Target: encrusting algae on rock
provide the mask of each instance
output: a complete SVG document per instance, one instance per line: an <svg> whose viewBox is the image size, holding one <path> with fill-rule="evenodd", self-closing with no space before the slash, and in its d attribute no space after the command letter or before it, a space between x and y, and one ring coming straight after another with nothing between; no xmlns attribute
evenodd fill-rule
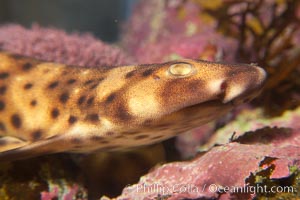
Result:
<svg viewBox="0 0 300 200"><path fill-rule="evenodd" d="M75 47L70 43L60 46L53 46L58 49L69 47L67 52L74 61L73 65L79 65L78 56L82 61L79 66L112 65L123 66L134 63L165 63L171 60L186 58L194 59L223 60L233 63L249 63L254 62L263 67L268 73L267 86L261 97L253 103L237 109L224 117L216 123L191 132L190 136L195 136L190 139L195 147L200 140L202 144L207 140L214 144L213 139L199 137L200 134L208 130L212 135L217 129L218 133L226 129L227 122L235 119L242 109L249 107L264 106L264 111L272 115L278 115L288 108L295 108L299 99L298 81L299 67L299 52L297 48L299 37L299 7L297 1L290 0L276 1L214 1L202 3L206 1L141 1L125 28L126 32L122 37L122 44L129 56L118 50L113 53L107 45L101 60L107 58L105 65L86 63L89 59L95 61L98 55L90 53L98 51L87 48ZM175 183L200 184L220 183L224 186L236 185L241 186L246 183L259 184L257 181L265 180L272 184L276 182L277 186L284 186L288 181L289 186L297 186L292 177L296 177L299 160L297 143L298 131L291 131L290 127L268 128L256 131L255 125L253 131L243 136L244 129L239 130L239 125L229 131L224 146L215 147L191 162L171 163L155 170L150 174L141 179L139 185L148 181L165 181L165 185L169 186ZM23 39L23 45L16 45L12 42L8 51L44 60L44 58L35 56L40 50L45 57L45 48L38 48L37 52L30 50L34 41L30 39L34 34L40 42L47 38L47 31L42 31L43 28L34 28L33 32L27 34L28 43ZM186 193L158 194L152 193L146 196L140 193L140 197L153 197L155 199L205 198L228 199L237 195L226 193L218 194L205 192L191 195ZM103 172L108 178L100 178L113 186L111 171L115 172L114 166L128 166L127 162L109 161L105 160L100 166L107 169L107 173ZM119 190L91 192L89 187L89 198L98 198L102 195L116 196L120 191ZM122 194L118 199L125 197L129 199L137 199L137 194L131 192L137 187L133 186L125 188ZM192 174L183 170L187 177L195 178L190 181L184 179L180 173L183 169L189 169L196 172ZM91 178L95 172L88 165L81 165L86 167ZM259 195L244 194L241 198L244 199L250 199ZM15 32L10 29L9 37L4 43L11 41ZM71 64L62 60L57 60L53 58L45 60L68 64ZM17 36L18 43L22 43L22 34ZM165 174L162 169L170 170L173 174ZM260 116L255 113L251 121L255 120ZM49 191L43 194L54 195L55 191ZM141 164L143 171L136 168L136 172L145 171L145 167ZM285 194L289 197L295 197L295 193ZM0 43L3 47L3 40L0 36ZM50 54L57 51L50 48ZM215 168L204 168L208 166L215 166ZM125 153L120 156L125 160ZM93 153L95 159L100 158ZM128 174L125 170L121 175ZM19 52L13 51L19 47ZM24 164L26 160L18 161ZM207 176L201 176L205 171ZM96 182L92 188L97 188ZM192 144L187 140L186 145ZM90 163L93 158L85 162ZM57 52L58 57L63 55ZM187 150L181 147L182 152ZM109 152L109 157L114 153ZM97 170L97 165L92 167ZM80 49L80 53L74 50ZM223 125L225 129L219 129ZM131 165L132 159L128 159ZM152 174L158 174L155 178ZM258 180L253 182L253 178ZM86 49L90 49L89 53Z"/></svg>

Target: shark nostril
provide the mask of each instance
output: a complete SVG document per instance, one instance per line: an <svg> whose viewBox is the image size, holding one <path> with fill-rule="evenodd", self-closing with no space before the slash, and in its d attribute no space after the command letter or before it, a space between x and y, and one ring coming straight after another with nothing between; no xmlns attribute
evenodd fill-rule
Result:
<svg viewBox="0 0 300 200"><path fill-rule="evenodd" d="M221 91L224 92L225 92L225 91L227 87L227 82L224 81L220 86Z"/></svg>
<svg viewBox="0 0 300 200"><path fill-rule="evenodd" d="M222 102L225 98L226 94L226 90L228 87L228 85L226 81L224 81L220 84L219 88L220 86L220 91L221 91L218 96L218 98L222 100Z"/></svg>

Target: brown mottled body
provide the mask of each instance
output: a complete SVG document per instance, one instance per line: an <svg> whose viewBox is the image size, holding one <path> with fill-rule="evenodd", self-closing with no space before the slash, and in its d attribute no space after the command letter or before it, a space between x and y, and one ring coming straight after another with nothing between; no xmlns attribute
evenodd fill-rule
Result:
<svg viewBox="0 0 300 200"><path fill-rule="evenodd" d="M48 63L6 53L0 53L0 136L0 160L19 159L44 154L66 151L73 152L90 152L98 150L116 150L154 143L199 126L225 113L234 106L252 98L260 91L265 78L265 73L261 68L251 65L231 65L201 61L189 60L183 60L151 65L88 68L68 66L62 64Z"/></svg>

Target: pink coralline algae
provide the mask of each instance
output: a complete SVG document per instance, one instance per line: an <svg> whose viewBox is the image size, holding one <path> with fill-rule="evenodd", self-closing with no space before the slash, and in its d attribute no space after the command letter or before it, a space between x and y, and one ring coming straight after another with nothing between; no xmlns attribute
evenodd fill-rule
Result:
<svg viewBox="0 0 300 200"><path fill-rule="evenodd" d="M214 132L215 130L215 124L216 123L212 122L201 126L194 130L178 135L176 139L176 147L180 154L182 158L190 158L195 156L199 147L199 145L202 145L206 143Z"/></svg>
<svg viewBox="0 0 300 200"><path fill-rule="evenodd" d="M30 30L18 25L10 24L6 25L0 26L0 49L23 55L28 56L47 61L52 61L71 65L84 66L106 66L123 65L132 63L132 59L119 48L106 44L92 36L91 34L78 34L76 33L68 34L64 31L53 28L43 28L37 25L33 25Z"/></svg>
<svg viewBox="0 0 300 200"><path fill-rule="evenodd" d="M285 138L288 140L295 139L299 144L286 145L250 144L242 144L234 142L221 146L215 147L203 155L191 161L166 164L154 170L140 179L139 183L125 188L121 196L115 199L139 200L154 199L160 196L167 196L169 200L206 198L221 199L225 197L227 198L252 199L256 194L251 192L250 187L258 186L257 178L261 176L266 179L275 179L286 178L293 175L289 168L293 166L300 167L300 136L299 132L295 131ZM224 190L229 187L228 191Z"/></svg>
<svg viewBox="0 0 300 200"><path fill-rule="evenodd" d="M56 187L52 188L52 191L46 192L41 192L41 200L50 200L58 197L59 193L59 187Z"/></svg>
<svg viewBox="0 0 300 200"><path fill-rule="evenodd" d="M251 199L256 196L267 194L265 191L258 193L253 192L254 188L259 189L265 187L267 191L273 186L283 190L284 186L287 189L283 192L275 192L271 195L280 195L287 194L291 197L297 196L297 187L295 182L291 181L290 185L283 185L278 184L279 180L284 180L288 179L292 180L296 169L300 167L300 108L295 110L286 112L283 116L272 119L263 118L259 111L255 110L251 111L244 111L244 115L240 116L233 122L227 126L222 131L227 137L224 141L223 145L212 147L206 152L190 161L170 163L158 167L140 179L139 183L126 187L123 191L122 195L116 198L117 200L128 199L141 199L146 200L160 197L164 197L169 200L206 198L221 199ZM252 130L254 131L244 133L243 129L246 119L248 123L246 130ZM233 130L240 130L235 137L231 138ZM252 120L249 118L260 115L260 119ZM235 191L239 188L239 192Z"/></svg>
<svg viewBox="0 0 300 200"><path fill-rule="evenodd" d="M170 163L157 167L142 177L138 183L126 186L117 200L142 200L217 199L249 199L260 196L281 198L285 195L290 199L299 197L300 183L300 124L300 108L296 109L299 101L299 39L299 1L293 0L275 1L271 0L235 1L231 0L211 1L157 0L147 1L143 0L138 4L124 29L124 33L120 42L126 54L119 48L108 45L87 34L69 34L53 28L41 28L35 24L30 30L17 25L8 25L0 27L0 49L51 61L83 66L129 64L133 62L144 63L151 63L182 58L188 58L237 62L256 62L270 73L263 96L265 97L251 106L266 104L265 109L248 109L244 106L223 118L220 124L209 124L190 134L182 135L176 143L184 158L193 156L198 149L199 153L197 157L190 161ZM52 184L47 177L31 193L24 191L20 184L10 177L24 169L24 163L14 166L23 168L7 171L4 165L5 176L0 180L3 184L0 196L11 198L21 193L35 196L41 194L42 199L65 198L79 198L80 191L76 185L81 185L77 178L81 171L75 173L68 169L64 171L76 174L76 179L68 181L68 188L58 183ZM116 177L118 183L122 182L111 166L121 162L112 162L104 165L97 156L91 156L96 158L87 159L83 166L92 179L99 178L103 181L99 184L89 183L89 198L93 198L91 194L92 190L104 185L116 185L113 178ZM290 191L268 193L264 189L260 194L252 191L260 186L269 188L275 185L279 189L287 186ZM269 111L270 113L279 115L289 108L295 109L275 118L265 118L263 112ZM101 169L89 160L98 160L106 177L94 175ZM122 163L127 168L119 174L129 174L128 169L133 172L142 170ZM24 181L26 186L35 177L35 173ZM132 160L141 160L131 156L132 159L126 159L132 164ZM66 175L56 178L61 183ZM93 195L98 198L100 190ZM52 169L63 169L64 165ZM111 194L101 190L101 194ZM29 162L30 170L33 163ZM209 138L209 133L214 136ZM155 158L160 157L155 153Z"/></svg>
<svg viewBox="0 0 300 200"><path fill-rule="evenodd" d="M268 126L271 127L277 127L292 128L296 130L300 130L300 123L299 125L300 117L300 107L292 111L286 111L283 115L279 117L269 118L264 117L263 110L258 108L256 109L245 109L241 111L234 121L228 123L225 127L220 129L215 132L213 136L209 139L205 145L198 148L202 150L206 150L210 148L215 145L226 144L229 140L241 137L245 137L245 132L254 131ZM261 141L269 142L269 137L266 137L266 135L262 135L266 138L261 138ZM288 143L292 144L295 140L287 141ZM282 135L281 140L285 140L285 135ZM258 134L257 137L261 137ZM250 142L251 138L248 138ZM277 140L280 141L278 137Z"/></svg>
<svg viewBox="0 0 300 200"><path fill-rule="evenodd" d="M46 192L47 191L41 192L41 200L52 200L58 198L64 200L72 200L76 199L81 200L87 200L87 196L84 192L79 189L78 185L69 186L67 185L63 185L63 186L55 184L53 184L50 186L50 191Z"/></svg>
<svg viewBox="0 0 300 200"><path fill-rule="evenodd" d="M139 62L149 63L147 62L160 62L183 57L187 58L213 60L222 60L232 61L234 53L236 50L236 43L233 39L227 38L220 34L216 30L216 22L207 21L202 19L199 15L200 11L198 6L192 1L188 1L182 5L178 5L173 3L166 3L167 1L152 0L154 1L142 1L135 9L132 16L124 29L124 33L122 41L123 47L127 49L132 56L133 54Z"/></svg>
<svg viewBox="0 0 300 200"><path fill-rule="evenodd" d="M56 199L67 200L71 200L75 199L80 200L87 200L87 190L83 183L82 172L74 162L69 155L49 155L51 156L39 157L21 161L9 162L2 162L0 165L0 199L32 199L51 200Z"/></svg>

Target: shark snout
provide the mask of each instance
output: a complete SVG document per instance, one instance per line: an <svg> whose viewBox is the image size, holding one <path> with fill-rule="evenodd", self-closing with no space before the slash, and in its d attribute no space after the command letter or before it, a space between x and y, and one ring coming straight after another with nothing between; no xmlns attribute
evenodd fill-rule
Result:
<svg viewBox="0 0 300 200"><path fill-rule="evenodd" d="M223 91L222 98L222 102L225 103L232 101L232 103L237 104L243 103L251 100L259 94L260 94L267 76L265 70L257 66L249 65L243 68L243 70L239 70L239 72L234 73L226 80L221 84L221 90Z"/></svg>

